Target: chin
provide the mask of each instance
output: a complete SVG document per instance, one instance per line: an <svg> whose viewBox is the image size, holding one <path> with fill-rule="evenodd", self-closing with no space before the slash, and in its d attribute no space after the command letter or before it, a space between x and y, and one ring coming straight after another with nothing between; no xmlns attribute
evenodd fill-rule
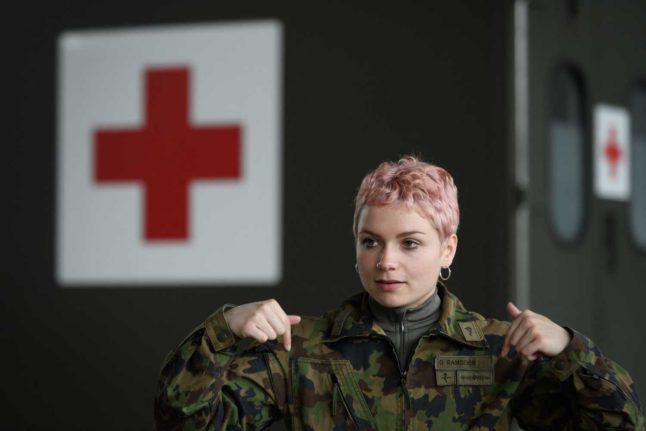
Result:
<svg viewBox="0 0 646 431"><path fill-rule="evenodd" d="M393 308L397 308L406 305L405 300L396 297L392 295L376 295L370 294L370 296L384 307Z"/></svg>

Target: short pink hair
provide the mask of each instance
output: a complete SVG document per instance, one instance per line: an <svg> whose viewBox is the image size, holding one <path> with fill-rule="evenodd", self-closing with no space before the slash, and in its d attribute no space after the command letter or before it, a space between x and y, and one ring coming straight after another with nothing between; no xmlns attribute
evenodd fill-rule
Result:
<svg viewBox="0 0 646 431"><path fill-rule="evenodd" d="M432 224L437 230L442 241L457 232L460 217L457 192L457 188L450 174L442 168L422 161L411 155L401 158L397 163L391 162L383 162L376 169L365 176L355 198L355 205L353 231L355 238L357 237L358 221L361 209L366 206L380 206L394 204L401 204L418 211L420 215L430 220Z"/></svg>

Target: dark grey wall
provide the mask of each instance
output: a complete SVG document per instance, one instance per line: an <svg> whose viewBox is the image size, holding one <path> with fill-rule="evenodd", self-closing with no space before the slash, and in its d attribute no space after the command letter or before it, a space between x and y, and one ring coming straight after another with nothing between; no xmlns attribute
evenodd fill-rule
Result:
<svg viewBox="0 0 646 431"><path fill-rule="evenodd" d="M10 109L3 148L5 240L0 291L0 337L3 377L0 387L0 429L150 429L152 425L152 397L162 357L208 314L225 302L242 303L274 296L291 312L318 314L361 288L355 274L351 224L354 193L363 175L381 161L413 152L450 170L458 183L462 213L460 246L449 285L468 307L500 318L506 300L508 203L506 106L508 81L506 52L510 9L506 2L457 1L449 2L262 2L127 1L94 2L77 1L16 4L17 12L4 18L12 33L3 63L10 78L4 92ZM282 20L285 32L284 103L284 280L276 287L234 287L60 288L54 281L56 141L56 39L63 30L202 21L223 21L269 17Z"/></svg>

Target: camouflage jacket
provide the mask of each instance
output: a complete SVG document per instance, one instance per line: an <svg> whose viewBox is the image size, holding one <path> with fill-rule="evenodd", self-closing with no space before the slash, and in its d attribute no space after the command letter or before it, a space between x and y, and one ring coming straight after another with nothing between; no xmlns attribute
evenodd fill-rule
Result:
<svg viewBox="0 0 646 431"><path fill-rule="evenodd" d="M292 351L286 352L278 342L257 343L235 338L224 320L224 309L219 309L189 335L164 361L155 402L155 422L158 430L208 430L261 429L284 416L291 430L335 430L348 429L371 430L508 430L513 416L525 430L644 429L644 418L632 380L626 371L603 355L591 340L574 331L571 344L557 357L530 362L513 353L504 359L499 356L509 323L485 318L465 309L457 298L439 285L442 302L441 319L420 339L412 355L406 372L400 372L394 347L382 329L371 318L365 293L354 296L340 307L318 318L305 318L292 329Z"/></svg>

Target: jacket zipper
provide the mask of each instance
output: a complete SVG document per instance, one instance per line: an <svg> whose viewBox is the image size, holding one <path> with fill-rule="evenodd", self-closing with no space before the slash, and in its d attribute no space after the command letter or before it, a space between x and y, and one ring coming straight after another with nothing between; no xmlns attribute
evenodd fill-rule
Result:
<svg viewBox="0 0 646 431"><path fill-rule="evenodd" d="M369 337L387 341L386 342L390 345L397 364L398 369L400 372L400 378L402 390L404 396L405 402L405 410L402 415L403 425L403 429L407 428L406 410L409 410L411 407L411 400L406 385L407 370L402 370L400 359L395 346L391 339L387 337L383 336L371 336ZM404 321L402 320L400 327L401 336L403 341L403 336L406 329Z"/></svg>
<svg viewBox="0 0 646 431"><path fill-rule="evenodd" d="M406 333L405 318L405 314L401 321L400 330L400 352L404 352L405 340ZM402 365L407 366L407 358L401 358L404 362L403 364L399 364ZM400 370L402 370L401 366L400 365Z"/></svg>
<svg viewBox="0 0 646 431"><path fill-rule="evenodd" d="M332 413L334 417L336 414L336 406L338 399L337 392L340 397L346 412L351 419L353 423L357 430L361 429L359 425L358 421L347 402L345 398L344 393L338 380L336 374L330 374L333 382L332 407Z"/></svg>
<svg viewBox="0 0 646 431"><path fill-rule="evenodd" d="M405 400L405 411L403 415L403 429L407 428L407 419L406 411L411 408L411 404L410 395L407 389L406 383L406 379L408 370L408 358L399 358L398 354L395 351L395 356L397 360L400 372L401 384L403 393ZM400 351L404 351L406 330L405 319L405 313L401 321L400 330ZM403 370L400 360L406 361L402 364L407 367ZM394 350L394 344L393 346L393 352Z"/></svg>

